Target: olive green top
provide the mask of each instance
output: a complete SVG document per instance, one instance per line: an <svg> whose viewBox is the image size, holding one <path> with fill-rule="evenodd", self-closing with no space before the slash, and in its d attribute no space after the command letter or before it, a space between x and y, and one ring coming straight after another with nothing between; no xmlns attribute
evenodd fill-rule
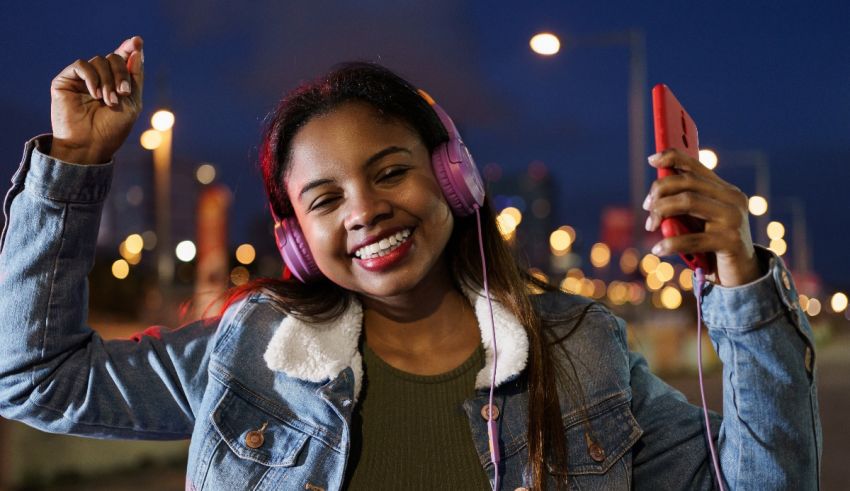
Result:
<svg viewBox="0 0 850 491"><path fill-rule="evenodd" d="M382 360L365 343L361 343L364 371L364 385L352 422L352 446L346 474L347 490L431 490L438 489L489 490L491 487L473 443L467 416L462 405L465 400L473 396L476 375L484 366L484 351L481 345L466 361L451 371L436 375L416 375L396 369Z"/></svg>

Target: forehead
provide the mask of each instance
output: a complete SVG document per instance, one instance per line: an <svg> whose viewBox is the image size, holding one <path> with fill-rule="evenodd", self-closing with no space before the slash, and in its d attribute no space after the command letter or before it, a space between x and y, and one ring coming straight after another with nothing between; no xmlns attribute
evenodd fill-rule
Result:
<svg viewBox="0 0 850 491"><path fill-rule="evenodd" d="M411 150L424 145L417 132L408 125L396 118L383 117L375 108L365 103L351 102L340 106L329 113L312 118L297 132L292 142L287 181L294 182L305 180L327 172L358 168L371 156L389 146L400 146Z"/></svg>

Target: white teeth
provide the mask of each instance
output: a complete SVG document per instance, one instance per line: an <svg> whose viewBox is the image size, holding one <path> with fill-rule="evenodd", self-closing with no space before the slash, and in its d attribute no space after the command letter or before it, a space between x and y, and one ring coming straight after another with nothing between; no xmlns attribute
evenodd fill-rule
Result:
<svg viewBox="0 0 850 491"><path fill-rule="evenodd" d="M406 229L391 236L383 238L378 242L373 243L363 247L355 251L355 256L362 259L368 259L374 257L380 257L384 256L393 250L412 234L410 229Z"/></svg>

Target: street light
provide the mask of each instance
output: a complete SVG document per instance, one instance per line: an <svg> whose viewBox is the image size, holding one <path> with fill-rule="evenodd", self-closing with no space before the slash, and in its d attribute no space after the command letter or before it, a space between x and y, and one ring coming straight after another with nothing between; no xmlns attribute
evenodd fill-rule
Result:
<svg viewBox="0 0 850 491"><path fill-rule="evenodd" d="M172 133L175 117L171 111L163 109L155 112L151 118L152 129L147 130L142 134L141 143L143 147L153 151L155 191L155 213L157 245L157 267L160 291L167 289L172 282L174 271L174 259L170 249L171 240L170 227L170 171L172 155Z"/></svg>

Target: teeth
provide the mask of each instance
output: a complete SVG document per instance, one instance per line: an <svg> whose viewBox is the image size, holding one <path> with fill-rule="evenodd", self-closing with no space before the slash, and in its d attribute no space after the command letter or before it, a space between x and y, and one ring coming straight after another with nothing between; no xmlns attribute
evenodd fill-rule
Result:
<svg viewBox="0 0 850 491"><path fill-rule="evenodd" d="M374 257L380 257L384 256L393 250L410 236L410 229L406 229L402 231L361 248L355 251L355 256L362 259L368 259Z"/></svg>

